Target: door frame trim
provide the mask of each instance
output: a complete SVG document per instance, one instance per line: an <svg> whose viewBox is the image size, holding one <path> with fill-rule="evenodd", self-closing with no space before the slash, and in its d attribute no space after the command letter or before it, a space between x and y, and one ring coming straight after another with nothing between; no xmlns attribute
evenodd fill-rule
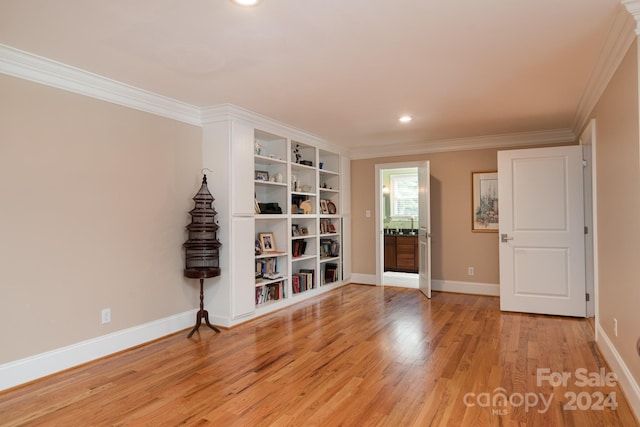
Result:
<svg viewBox="0 0 640 427"><path fill-rule="evenodd" d="M384 225L382 215L383 208L382 205L383 200L382 193L383 186L382 179L382 170L391 169L416 168L422 165L425 161L410 161L412 162L375 163L375 206L376 260L376 286L383 286L384 264L384 240L382 237L384 234Z"/></svg>
<svg viewBox="0 0 640 427"><path fill-rule="evenodd" d="M590 161L586 167L590 169L590 175L591 179L589 183L585 182L585 188L589 184L591 193L591 206L587 206L587 198L584 199L585 207L585 212L589 209L591 216L591 224L584 224L590 228L590 233L592 237L591 249L591 253L586 253L587 246L585 244L585 262L587 285L587 292L592 292L592 298L587 303L587 317L595 316L597 323L599 312L598 250L597 188L596 147L596 119L591 119L581 134L579 140L580 145L586 147L590 147ZM591 266L586 262L591 257ZM596 339L598 335L598 331L596 327Z"/></svg>

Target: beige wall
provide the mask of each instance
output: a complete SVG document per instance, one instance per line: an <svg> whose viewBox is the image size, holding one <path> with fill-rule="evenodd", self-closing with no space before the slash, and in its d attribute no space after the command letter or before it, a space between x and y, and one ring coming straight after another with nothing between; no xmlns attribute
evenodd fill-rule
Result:
<svg viewBox="0 0 640 427"><path fill-rule="evenodd" d="M638 76L639 78L637 44L634 43L591 115L596 121L597 212L598 220L599 287L599 322L634 376L636 383L640 383L640 359L635 349L636 341L640 336L640 317L637 312L640 301L640 153ZM618 320L618 338L613 332L613 318Z"/></svg>
<svg viewBox="0 0 640 427"><path fill-rule="evenodd" d="M479 150L357 160L351 161L352 243L352 257L353 273L375 275L375 217L366 218L365 209L375 213L375 164L429 160L431 169L432 235L433 254L432 261L433 279L498 284L499 280L498 261L498 238L496 233L471 233L471 172L476 171L489 171L497 169L497 149ZM470 265L475 268L475 276L467 276L467 269Z"/></svg>
<svg viewBox="0 0 640 427"><path fill-rule="evenodd" d="M0 364L194 309L200 289L182 277L182 244L186 239L184 227L188 224L193 195L200 186L201 152L201 129L197 127L0 74L0 343ZM112 324L100 325L100 310L107 307L112 309Z"/></svg>

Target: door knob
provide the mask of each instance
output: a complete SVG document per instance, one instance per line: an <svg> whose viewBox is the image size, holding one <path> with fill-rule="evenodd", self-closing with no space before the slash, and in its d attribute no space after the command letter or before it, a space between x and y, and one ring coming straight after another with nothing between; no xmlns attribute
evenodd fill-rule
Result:
<svg viewBox="0 0 640 427"><path fill-rule="evenodd" d="M512 237L510 237L506 234L501 234L501 242L505 243L509 241L515 239Z"/></svg>

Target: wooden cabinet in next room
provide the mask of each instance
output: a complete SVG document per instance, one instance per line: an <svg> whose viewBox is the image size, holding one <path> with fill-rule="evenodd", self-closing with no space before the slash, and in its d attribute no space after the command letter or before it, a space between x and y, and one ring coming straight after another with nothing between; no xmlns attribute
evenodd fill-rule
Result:
<svg viewBox="0 0 640 427"><path fill-rule="evenodd" d="M393 271L413 273L418 273L418 237L413 235L409 236L405 235L385 235L385 271Z"/></svg>
<svg viewBox="0 0 640 427"><path fill-rule="evenodd" d="M385 235L384 258L384 266L385 271L393 271L396 266L396 236Z"/></svg>

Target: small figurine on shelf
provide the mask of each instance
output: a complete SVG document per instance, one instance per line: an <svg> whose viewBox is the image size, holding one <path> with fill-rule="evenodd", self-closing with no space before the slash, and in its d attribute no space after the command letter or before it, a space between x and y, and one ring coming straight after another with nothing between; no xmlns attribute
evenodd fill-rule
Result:
<svg viewBox="0 0 640 427"><path fill-rule="evenodd" d="M255 154L260 156L262 151L263 145L259 140L255 140Z"/></svg>
<svg viewBox="0 0 640 427"><path fill-rule="evenodd" d="M297 143L295 149L294 147L293 153L295 157L295 161L296 163L300 163L301 159L300 149L300 145L298 144Z"/></svg>

